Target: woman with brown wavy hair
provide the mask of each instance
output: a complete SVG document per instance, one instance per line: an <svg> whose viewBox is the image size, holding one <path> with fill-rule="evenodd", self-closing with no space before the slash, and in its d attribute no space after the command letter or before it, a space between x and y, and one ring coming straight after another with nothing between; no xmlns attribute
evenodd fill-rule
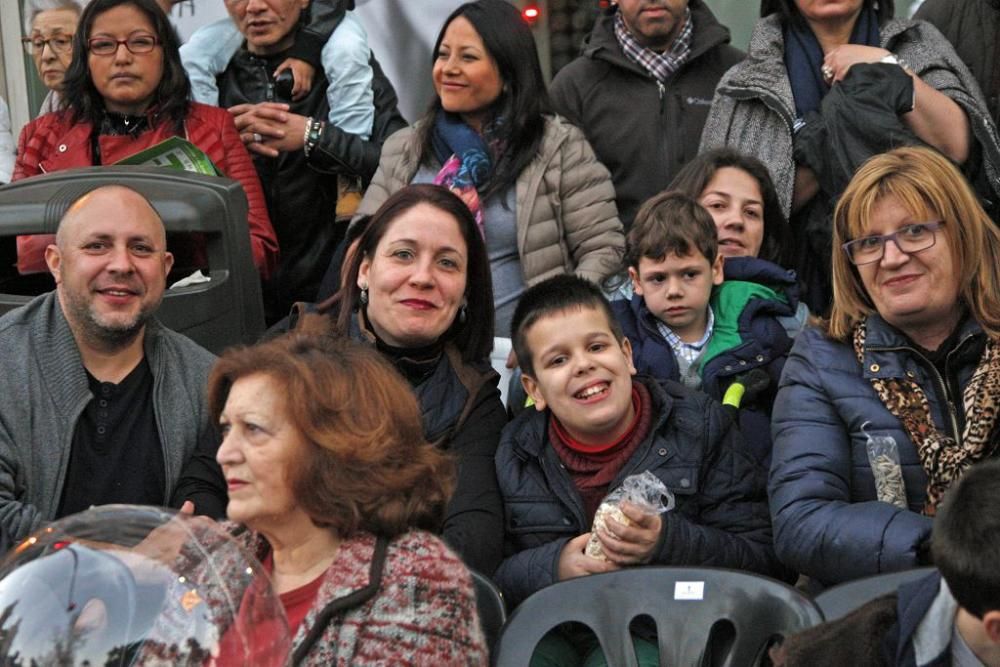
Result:
<svg viewBox="0 0 1000 667"><path fill-rule="evenodd" d="M216 364L209 381L209 405L224 435L217 456L225 475L229 491L228 518L250 530L236 532L263 562L286 611L293 640L293 664L369 664L399 661L434 665L486 664L470 575L457 556L429 531L439 530L453 483L452 462L424 439L420 410L411 389L377 350L348 339L295 332L261 345L227 352ZM227 651L224 636L219 655Z"/></svg>
<svg viewBox="0 0 1000 667"><path fill-rule="evenodd" d="M814 328L801 332L785 365L772 419L774 446L769 490L776 549L784 563L826 584L914 566L924 561L933 516L945 490L974 462L997 455L1000 442L1000 233L955 165L936 151L911 146L873 157L859 169L847 187L834 213L834 306L825 330Z"/></svg>

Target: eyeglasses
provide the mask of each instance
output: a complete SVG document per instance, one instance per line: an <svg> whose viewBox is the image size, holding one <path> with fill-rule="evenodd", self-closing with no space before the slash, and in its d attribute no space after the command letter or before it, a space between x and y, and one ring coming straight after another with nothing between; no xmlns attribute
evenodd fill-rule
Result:
<svg viewBox="0 0 1000 667"><path fill-rule="evenodd" d="M859 266L877 262L883 258L887 242L893 241L901 252L908 254L918 253L931 247L936 243L936 232L942 225L943 221L934 221L907 225L891 234L883 235L874 235L853 240L843 244L843 249L852 263Z"/></svg>
<svg viewBox="0 0 1000 667"><path fill-rule="evenodd" d="M40 36L24 37L21 40L24 49L28 55L32 55L41 54L47 44L53 52L64 54L71 51L73 39L73 35L55 35L47 39Z"/></svg>
<svg viewBox="0 0 1000 667"><path fill-rule="evenodd" d="M124 44L129 52L136 54L143 54L151 52L161 41L154 36L147 34L137 34L122 40L118 40L107 37L95 37L88 40L88 49L93 55L104 56L116 54L120 45Z"/></svg>

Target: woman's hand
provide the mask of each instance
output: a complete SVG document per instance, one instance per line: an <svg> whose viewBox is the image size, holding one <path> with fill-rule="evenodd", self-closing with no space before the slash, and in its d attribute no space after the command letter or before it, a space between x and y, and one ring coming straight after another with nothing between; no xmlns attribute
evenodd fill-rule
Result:
<svg viewBox="0 0 1000 667"><path fill-rule="evenodd" d="M914 81L914 93L913 110L900 116L918 138L929 144L958 164L963 164L968 160L972 144L971 131L969 120L963 109L951 98L924 82L917 73L904 69ZM875 63L891 53L884 49L859 45L846 44L831 50L824 59L824 71L828 70L833 76L827 79L829 83L840 81L846 76L851 66L858 63Z"/></svg>
<svg viewBox="0 0 1000 667"><path fill-rule="evenodd" d="M560 555L558 566L558 577L560 581L586 575L607 572L619 569L614 563L587 556L584 551L591 534L588 532L570 540L564 547Z"/></svg>
<svg viewBox="0 0 1000 667"><path fill-rule="evenodd" d="M628 526L610 517L606 520L606 529L598 531L597 535L605 554L610 561L618 566L636 565L647 563L652 559L654 549L659 539L662 524L662 520L659 514L647 514L631 503L625 501L620 504L621 511L634 525Z"/></svg>
<svg viewBox="0 0 1000 667"><path fill-rule="evenodd" d="M302 149L304 142L304 135L307 118L298 114L290 113L288 104L268 102L254 104L243 104L234 106L229 109L241 138L249 150L267 157L276 157L282 152L291 152Z"/></svg>
<svg viewBox="0 0 1000 667"><path fill-rule="evenodd" d="M854 64L865 63L876 63L886 56L891 55L889 51L881 48L852 44L845 44L830 51L825 57L823 67L824 77L828 84L841 81L847 74L849 70ZM826 74L832 74L829 78Z"/></svg>

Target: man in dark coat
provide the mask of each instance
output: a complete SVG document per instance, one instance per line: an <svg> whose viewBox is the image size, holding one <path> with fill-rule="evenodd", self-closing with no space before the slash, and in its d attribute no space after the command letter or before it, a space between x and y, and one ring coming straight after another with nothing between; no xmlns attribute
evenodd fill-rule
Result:
<svg viewBox="0 0 1000 667"><path fill-rule="evenodd" d="M282 254L279 270L264 290L266 317L272 322L286 315L293 301L315 301L320 282L347 227L336 223L340 175L367 184L376 169L383 140L406 124L396 109L396 94L374 59L369 60L373 71L374 125L369 139L343 131L328 121L330 84L323 69L316 69L311 88L299 97L285 97L275 72L288 56L302 53L295 49L297 41L316 42L315 34L331 35L332 40L338 39L338 30L346 26L345 5L336 5L336 10L321 12L307 25L302 18L308 3L294 0L276 0L266 3L228 3L229 14L246 39L218 80L219 104L232 112L237 127L253 155ZM311 39L303 34L308 25Z"/></svg>
<svg viewBox="0 0 1000 667"><path fill-rule="evenodd" d="M560 71L552 82L550 93L554 110L582 129L600 161L610 170L617 195L617 208L627 230L643 201L667 187L681 167L697 155L701 135L717 82L729 67L743 59L743 52L729 45L730 31L718 22L703 0L615 0L597 22L585 44L581 55Z"/></svg>

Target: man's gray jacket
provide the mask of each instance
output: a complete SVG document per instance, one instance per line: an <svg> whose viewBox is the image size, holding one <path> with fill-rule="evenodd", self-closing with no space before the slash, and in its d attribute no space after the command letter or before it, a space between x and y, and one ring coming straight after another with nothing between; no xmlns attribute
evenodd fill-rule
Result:
<svg viewBox="0 0 1000 667"><path fill-rule="evenodd" d="M92 397L80 353L55 292L49 292L0 318L0 544L9 546L55 517L62 495L76 423ZM215 357L192 341L152 320L145 326L144 351L154 378L153 395L156 424L164 456L165 486L162 505L177 505L190 498L200 513L216 514L225 508L226 496L224 480L213 456L219 443L209 419L205 395L207 377Z"/></svg>

